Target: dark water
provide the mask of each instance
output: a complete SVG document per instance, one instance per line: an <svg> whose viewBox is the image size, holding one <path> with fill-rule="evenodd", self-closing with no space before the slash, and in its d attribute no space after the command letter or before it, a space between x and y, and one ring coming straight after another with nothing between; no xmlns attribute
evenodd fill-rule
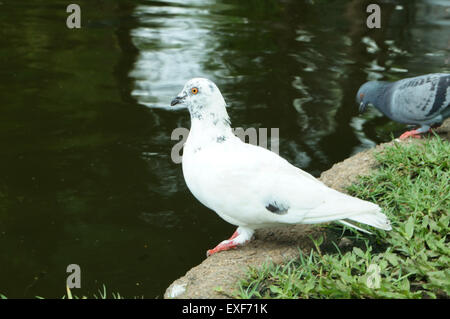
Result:
<svg viewBox="0 0 450 319"><path fill-rule="evenodd" d="M161 297L168 284L205 259L205 252L233 232L233 228L195 200L186 187L180 166L170 160L171 149L177 142L170 139L172 129L190 126L187 112L165 110L188 78L196 76L208 77L217 83L230 107L229 111L234 127L279 128L281 155L296 165L317 176L336 162L401 132L405 127L391 122L374 111L359 117L354 99L359 85L370 79L396 79L434 72L449 72L450 22L450 0L382 1L382 29L370 30L365 27L367 1L274 1L202 0L186 1L77 1L82 10L82 28L77 31L65 27L67 1L36 1L0 0L0 293L10 297L59 297L64 294L67 264L79 264L82 272L82 288L74 293L79 295L95 293L102 285L125 296Z"/></svg>

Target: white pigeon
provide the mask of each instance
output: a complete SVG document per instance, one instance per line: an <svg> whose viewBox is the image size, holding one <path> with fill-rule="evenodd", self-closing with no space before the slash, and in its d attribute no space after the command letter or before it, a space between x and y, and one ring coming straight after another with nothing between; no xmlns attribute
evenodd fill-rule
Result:
<svg viewBox="0 0 450 319"><path fill-rule="evenodd" d="M347 219L385 230L392 230L389 221L378 205L341 193L326 186L311 175L294 166L278 155L264 148L245 143L233 134L224 98L218 88L212 81L202 78L193 78L187 82L177 97L171 102L171 106L178 105L188 107L191 118L191 129L183 150L182 165L183 173L187 186L195 197L203 204L215 212L226 221L238 227L232 237L220 243L213 249L206 252L208 256L217 252L234 248L249 241L256 229L287 224L310 224L337 221L362 230L342 219Z"/></svg>

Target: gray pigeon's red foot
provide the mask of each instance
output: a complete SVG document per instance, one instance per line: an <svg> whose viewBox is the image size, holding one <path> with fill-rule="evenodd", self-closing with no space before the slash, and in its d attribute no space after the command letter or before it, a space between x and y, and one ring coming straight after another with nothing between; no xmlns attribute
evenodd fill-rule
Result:
<svg viewBox="0 0 450 319"><path fill-rule="evenodd" d="M409 138L407 137L417 138L421 138L420 132L417 130L412 130L404 133L398 138L401 140Z"/></svg>

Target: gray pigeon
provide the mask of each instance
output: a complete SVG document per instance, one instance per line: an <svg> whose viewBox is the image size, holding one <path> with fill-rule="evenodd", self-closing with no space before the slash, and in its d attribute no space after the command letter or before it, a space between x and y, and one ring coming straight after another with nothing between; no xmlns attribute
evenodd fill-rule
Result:
<svg viewBox="0 0 450 319"><path fill-rule="evenodd" d="M420 125L419 129L406 132L400 136L400 140L409 137L413 137L420 138L420 134L429 131L431 126L437 124L441 124L446 118L450 116L450 74L439 73L435 73L416 77L403 79L395 82L375 81L371 81L364 84L359 88L356 98L361 113L365 111L368 105L373 105L385 115L392 120L400 123Z"/></svg>

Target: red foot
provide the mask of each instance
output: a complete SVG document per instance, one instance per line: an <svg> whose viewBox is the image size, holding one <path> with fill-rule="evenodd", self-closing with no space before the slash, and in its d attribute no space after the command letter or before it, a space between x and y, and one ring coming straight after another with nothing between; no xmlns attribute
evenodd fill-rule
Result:
<svg viewBox="0 0 450 319"><path fill-rule="evenodd" d="M233 234L228 240L230 242L222 243L218 244L214 249L211 249L207 251L207 257L208 257L215 253L222 251L228 250L237 247L237 243L236 245L232 240L238 236L239 234L236 229L236 231Z"/></svg>
<svg viewBox="0 0 450 319"><path fill-rule="evenodd" d="M228 250L234 248L235 248L239 245L234 244L232 241L227 243L217 245L215 248L207 251L207 257L208 257L215 253L222 251Z"/></svg>
<svg viewBox="0 0 450 319"><path fill-rule="evenodd" d="M407 139L409 137L415 138L419 138L420 140L421 136L420 133L416 130L410 130L412 131L408 131L402 134L399 138L399 139L404 140L402 139Z"/></svg>

